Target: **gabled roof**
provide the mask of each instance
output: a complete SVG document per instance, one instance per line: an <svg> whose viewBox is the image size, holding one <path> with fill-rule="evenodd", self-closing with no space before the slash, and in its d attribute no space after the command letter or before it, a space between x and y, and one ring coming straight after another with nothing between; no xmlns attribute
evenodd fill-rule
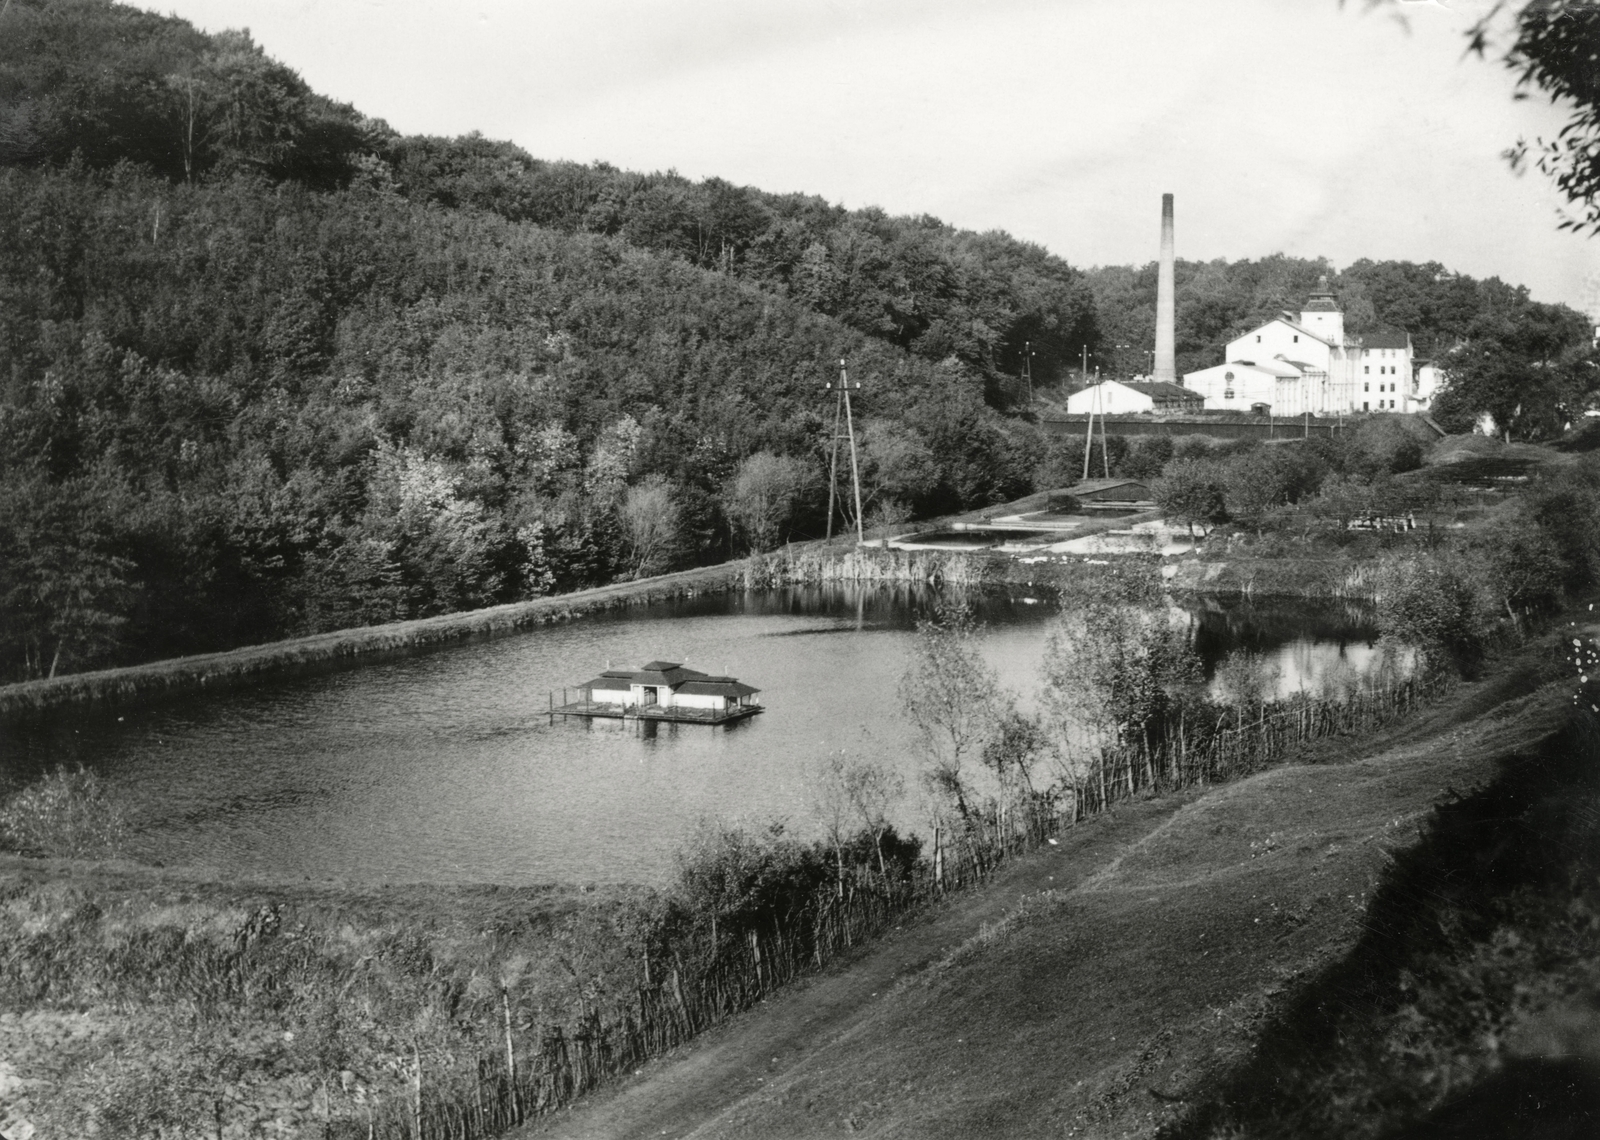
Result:
<svg viewBox="0 0 1600 1140"><path fill-rule="evenodd" d="M678 663L658 660L649 662L633 674L633 682L637 684L676 686L690 679L705 679L707 674L687 668Z"/></svg>
<svg viewBox="0 0 1600 1140"><path fill-rule="evenodd" d="M1239 360L1234 360L1185 374L1185 378L1200 376L1226 369L1233 370L1251 370L1276 378L1294 377L1300 374L1294 366L1288 362L1280 360L1262 362Z"/></svg>
<svg viewBox="0 0 1600 1140"><path fill-rule="evenodd" d="M1274 323L1281 323L1287 326L1297 333L1302 334L1318 342L1331 347L1333 343L1323 336L1306 328L1298 322L1294 314L1283 313L1267 323L1247 331L1234 339L1234 342L1255 334Z"/></svg>
<svg viewBox="0 0 1600 1140"><path fill-rule="evenodd" d="M742 689L746 695L760 691L743 685L733 677L712 675L688 668L678 663L657 660L650 662L638 670L607 670L597 677L577 687L584 689L599 689L603 691L620 691L635 685L665 686L678 691L717 695L741 695L737 693L723 693L728 686ZM707 685L722 687L713 690L702 688Z"/></svg>
<svg viewBox="0 0 1600 1140"><path fill-rule="evenodd" d="M619 691L624 691L629 688L631 673L620 675L614 671L608 671L599 677L580 684L577 688L586 690Z"/></svg>
<svg viewBox="0 0 1600 1140"><path fill-rule="evenodd" d="M1122 386L1141 394L1157 398L1191 400L1203 399L1202 395L1194 390L1186 388L1179 384L1162 381L1143 382L1135 381L1121 381Z"/></svg>
<svg viewBox="0 0 1600 1140"><path fill-rule="evenodd" d="M1289 320L1280 318L1281 322L1288 325L1297 332L1306 335L1323 344L1331 346L1332 342L1325 337L1306 328L1294 320Z"/></svg>
<svg viewBox="0 0 1600 1140"><path fill-rule="evenodd" d="M751 695L758 693L759 689L728 678L716 678L702 681L696 680L685 682L674 691L689 695L707 695L734 698Z"/></svg>
<svg viewBox="0 0 1600 1140"><path fill-rule="evenodd" d="M1234 362L1239 364L1243 364L1256 370L1278 378L1291 378L1299 376L1303 370L1296 362L1288 361L1280 355L1271 360L1265 361Z"/></svg>
<svg viewBox="0 0 1600 1140"><path fill-rule="evenodd" d="M1360 338L1363 346L1368 349L1405 349L1411 347L1411 340L1409 334L1404 332L1380 332L1367 334Z"/></svg>

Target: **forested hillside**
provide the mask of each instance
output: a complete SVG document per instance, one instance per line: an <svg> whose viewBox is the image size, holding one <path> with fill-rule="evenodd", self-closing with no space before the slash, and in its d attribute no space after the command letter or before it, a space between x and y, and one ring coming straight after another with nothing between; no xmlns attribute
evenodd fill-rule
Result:
<svg viewBox="0 0 1600 1140"><path fill-rule="evenodd" d="M386 157L434 151L318 98L239 34L205 37L182 23L100 3L18 0L0 18L0 130L8 166L0 175L0 602L0 677L17 678L483 605L711 560L823 530L828 400L822 386L845 357L858 380L868 513L881 520L999 501L1027 491L1040 454L1035 429L995 412L994 372L920 332L834 318L781 288L695 265L696 258L576 226L546 226L436 190L406 196ZM1065 284L1070 319L1082 319L1083 292L1075 272L1034 248L913 222L881 220L929 241L1023 251ZM1002 290L1014 282L973 253L962 265ZM836 230L853 217L823 209Z"/></svg>
<svg viewBox="0 0 1600 1140"><path fill-rule="evenodd" d="M1153 336L1155 266L1079 271L1035 244L794 194L534 158L503 141L406 137L318 94L239 31L216 34L104 0L10 0L0 17L0 682L492 604L725 558L824 531L830 403L823 386L846 358L855 381L868 524L982 506L1020 496L1061 469L1025 407L1024 358L1037 388L1071 386L1082 350L1113 375L1143 371ZM1454 344L1488 314L1554 313L1540 351L1565 350L1572 311L1530 303L1524 291L1404 263L1361 262L1333 278L1354 328L1409 328L1423 355ZM1301 300L1327 263L1284 258L1179 265L1179 369L1212 363L1228 335ZM1495 399L1527 380L1522 342L1481 354ZM1569 392L1549 369L1534 376L1563 408ZM1552 417L1529 411L1521 422L1543 432Z"/></svg>

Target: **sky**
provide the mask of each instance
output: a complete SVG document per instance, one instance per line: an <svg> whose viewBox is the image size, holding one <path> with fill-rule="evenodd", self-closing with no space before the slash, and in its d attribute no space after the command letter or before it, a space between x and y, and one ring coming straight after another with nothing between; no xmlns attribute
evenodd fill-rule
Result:
<svg viewBox="0 0 1600 1140"><path fill-rule="evenodd" d="M1513 174L1500 154L1520 136L1554 135L1565 116L1542 95L1513 100L1514 76L1497 61L1467 55L1465 34L1489 0L1397 0L1375 11L1361 0L852 0L165 0L140 6L181 16L210 31L248 26L257 42L322 92L408 133L509 138L539 159L603 160L629 170L666 170L904 214L931 214L962 229L1003 229L1079 265L1148 263L1157 256L1161 194L1174 192L1179 258L1327 257L1339 268L1359 258L1438 261L1451 270L1526 285L1537 300L1565 302L1600 317L1600 240L1557 231L1562 198L1540 173Z"/></svg>

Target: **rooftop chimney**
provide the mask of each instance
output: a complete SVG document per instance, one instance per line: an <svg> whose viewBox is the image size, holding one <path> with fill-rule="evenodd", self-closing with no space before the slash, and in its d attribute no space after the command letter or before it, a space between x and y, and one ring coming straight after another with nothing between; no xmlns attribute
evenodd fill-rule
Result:
<svg viewBox="0 0 1600 1140"><path fill-rule="evenodd" d="M1162 212L1154 358L1153 363L1153 379L1158 382L1176 383L1178 379L1175 366L1174 233L1174 195L1166 192L1162 199Z"/></svg>

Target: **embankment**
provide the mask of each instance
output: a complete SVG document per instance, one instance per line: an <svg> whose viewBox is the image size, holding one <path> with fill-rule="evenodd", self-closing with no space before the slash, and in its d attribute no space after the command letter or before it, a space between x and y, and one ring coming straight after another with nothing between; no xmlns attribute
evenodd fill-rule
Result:
<svg viewBox="0 0 1600 1140"><path fill-rule="evenodd" d="M1552 745L1570 704L1547 640L1516 667L1460 688L1448 700L1382 733L1324 739L1304 759L1210 791L1140 801L1063 834L1059 843L1012 864L989 885L896 932L852 966L766 1004L737 1023L641 1070L571 1111L545 1119L525 1135L638 1137L691 1134L702 1137L875 1135L888 1137L1154 1136L1191 1118L1245 1062L1266 1028L1294 1010L1360 942L1377 916L1373 903L1398 855L1417 844L1450 787L1473 788L1533 763ZM1253 1135L1299 1135L1269 1128Z"/></svg>
<svg viewBox="0 0 1600 1140"><path fill-rule="evenodd" d="M1374 599L1379 578L1379 561L1342 558L1244 558L1214 560L1186 558L1171 562L1167 581L1170 589L1184 593L1228 594L1343 599Z"/></svg>
<svg viewBox="0 0 1600 1140"><path fill-rule="evenodd" d="M1020 566L1004 556L921 551L909 552L816 542L718 565L484 609L386 625L344 630L227 651L69 675L0 687L0 724L71 707L111 708L256 682L271 677L331 670L469 639L500 636L631 604L644 604L726 591L830 583L923 583L971 587L1048 579L1050 571Z"/></svg>
<svg viewBox="0 0 1600 1140"><path fill-rule="evenodd" d="M910 551L817 542L713 566L484 609L386 625L345 630L220 652L0 686L0 724L69 708L113 708L257 682L270 677L327 671L470 639L499 636L618 607L728 591L836 583L879 584L917 583L958 588L1026 587L1051 591L1070 581L1083 561L1074 557L1029 564L994 552ZM1372 598L1376 563L1336 559L1239 559L1220 561L1181 560L1169 563L1169 587L1178 592L1340 598ZM1124 555L1119 559L1156 561L1149 555Z"/></svg>
<svg viewBox="0 0 1600 1140"><path fill-rule="evenodd" d="M1580 1137L1600 1133L1600 851L1600 749L1593 722L1584 717L1502 765L1498 777L1474 793L1448 799L1437 808L1420 844L1396 854L1366 912L1360 938L1350 954L1313 979L1268 1024L1244 1061L1221 1081L1192 1086L1196 1100L1165 1140L1212 1140L1217 1137L1286 1135L1308 1140L1374 1140L1378 1137Z"/></svg>
<svg viewBox="0 0 1600 1140"><path fill-rule="evenodd" d="M255 682L267 677L340 668L362 661L421 650L467 639L498 636L629 604L644 604L746 587L748 575L745 562L739 561L523 602L406 622L344 630L238 649L20 683L0 688L0 724L68 707L114 707Z"/></svg>

